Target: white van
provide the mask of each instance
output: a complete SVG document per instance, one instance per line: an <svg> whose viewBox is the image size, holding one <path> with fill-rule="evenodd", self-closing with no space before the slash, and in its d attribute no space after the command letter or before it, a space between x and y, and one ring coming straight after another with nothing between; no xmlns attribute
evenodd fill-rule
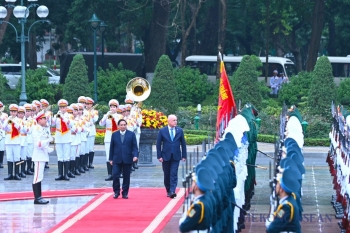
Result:
<svg viewBox="0 0 350 233"><path fill-rule="evenodd" d="M186 66L189 66L193 68L198 68L202 74L207 74L209 80L216 83L217 60L217 56L194 55L186 57ZM269 85L269 80L272 76L275 69L280 73L284 73L286 77L290 77L297 74L296 68L292 60L286 58L280 57L269 57L268 60L269 65L268 68L268 76L267 85ZM243 57L241 56L224 56L223 60L225 64L226 71L229 76L232 76L237 69ZM265 75L266 57L259 57L259 58L263 65L262 69L262 73L258 80L260 81L265 80Z"/></svg>
<svg viewBox="0 0 350 233"><path fill-rule="evenodd" d="M7 84L10 89L15 89L17 85L21 78L21 64L0 64L1 73L5 76L8 81ZM46 73L45 77L48 77L48 82L51 84L59 84L60 79L60 75L57 71L50 69L48 69ZM28 64L27 67L25 68L28 68Z"/></svg>
<svg viewBox="0 0 350 233"><path fill-rule="evenodd" d="M339 85L341 81L345 79L350 77L350 55L346 56L348 57L335 57L329 56L328 58L332 66L332 70L334 79L336 85Z"/></svg>

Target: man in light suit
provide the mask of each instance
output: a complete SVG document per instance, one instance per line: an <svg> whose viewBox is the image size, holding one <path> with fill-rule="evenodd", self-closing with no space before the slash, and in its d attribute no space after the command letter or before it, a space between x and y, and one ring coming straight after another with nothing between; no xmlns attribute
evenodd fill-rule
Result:
<svg viewBox="0 0 350 233"><path fill-rule="evenodd" d="M110 163L113 167L113 184L114 198L118 198L120 194L120 182L119 177L122 169L123 172L122 197L123 198L128 200L128 194L130 182L130 174L132 163L137 161L138 157L138 150L136 138L135 133L128 130L126 130L127 124L126 120L120 119L118 122L118 128L119 130L113 133L111 138L110 147L109 159Z"/></svg>
<svg viewBox="0 0 350 233"><path fill-rule="evenodd" d="M178 180L178 169L180 160L185 161L187 156L186 145L183 130L177 126L177 117L174 115L168 115L168 126L164 127L159 131L157 139L157 146L156 144L157 152L157 158L162 164L163 171L164 175L164 183L168 197L173 198L177 196L175 192Z"/></svg>

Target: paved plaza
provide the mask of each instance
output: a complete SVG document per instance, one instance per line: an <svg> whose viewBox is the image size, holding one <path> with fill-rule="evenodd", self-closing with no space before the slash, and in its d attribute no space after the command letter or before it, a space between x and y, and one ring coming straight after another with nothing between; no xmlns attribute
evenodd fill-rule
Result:
<svg viewBox="0 0 350 233"><path fill-rule="evenodd" d="M320 232L332 233L340 231L337 225L338 220L334 218L335 214L330 202L333 193L330 174L326 163L327 147L304 147L306 174L303 183L303 196L302 201L304 210L302 223L303 233ZM52 198L49 205L43 206L33 204L33 200L11 201L0 202L0 226L1 232L44 232L51 228L93 198L93 196ZM103 150L103 146L95 146L96 153L94 164L95 168L69 181L55 181L54 179L58 174L57 169L56 156L50 155L50 168L45 170L45 175L42 185L42 190L82 189L83 188L111 188L112 182L103 180L107 177L106 165L106 161ZM255 194L252 201L252 206L250 210L251 215L246 217L245 229L241 232L264 232L264 220L269 210L269 197L270 193L269 182L269 170L257 169L257 183L255 187ZM131 188L144 187L163 187L163 177L161 165L156 159L155 152L155 148L153 148L153 166L141 167L131 174ZM7 174L7 166L0 170L0 192L11 192L32 191L31 183L34 176L28 176L20 181L4 181L3 179ZM178 232L178 221L182 213L181 207L163 230L164 233L173 232ZM197 160L197 155L193 151L199 150L198 158L201 157L202 146L188 146L188 150L192 155L191 165L195 164ZM264 155L259 153L257 157L257 164L268 168L271 160ZM258 147L262 152L272 153L273 149L273 144L258 143ZM179 172L179 180L178 187L182 187L181 180L184 166L180 165ZM129 197L137 190L130 189ZM158 200L147 200L156 202Z"/></svg>

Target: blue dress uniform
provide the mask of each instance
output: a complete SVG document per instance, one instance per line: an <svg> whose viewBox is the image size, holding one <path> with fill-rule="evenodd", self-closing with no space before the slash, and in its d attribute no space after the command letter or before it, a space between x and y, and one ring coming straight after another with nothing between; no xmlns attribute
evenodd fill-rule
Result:
<svg viewBox="0 0 350 233"><path fill-rule="evenodd" d="M210 230L212 218L212 210L210 201L206 194L202 194L195 197L193 204L190 207L186 215L181 218L180 221L179 229L181 232L198 231L205 232L209 232ZM209 170L205 168L196 169L196 173L192 178L198 187L202 192L206 192L215 188L213 179Z"/></svg>
<svg viewBox="0 0 350 233"><path fill-rule="evenodd" d="M298 175L298 168L296 168L296 164L290 162L287 167L283 170L282 177L278 181L280 184L280 186L288 195L280 199L280 204L277 209L274 213L274 219L267 228L266 232L271 233L290 232L301 233L301 228L299 220L300 220L299 216L300 212L298 203L296 201L294 193L296 193L300 188L300 181L296 178L301 176L300 172Z"/></svg>

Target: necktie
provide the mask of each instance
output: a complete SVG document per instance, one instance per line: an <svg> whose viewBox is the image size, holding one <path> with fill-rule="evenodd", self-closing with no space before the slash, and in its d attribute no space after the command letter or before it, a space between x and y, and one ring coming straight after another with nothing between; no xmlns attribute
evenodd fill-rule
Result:
<svg viewBox="0 0 350 233"><path fill-rule="evenodd" d="M170 131L171 140L173 141L174 137L173 128L171 128Z"/></svg>

